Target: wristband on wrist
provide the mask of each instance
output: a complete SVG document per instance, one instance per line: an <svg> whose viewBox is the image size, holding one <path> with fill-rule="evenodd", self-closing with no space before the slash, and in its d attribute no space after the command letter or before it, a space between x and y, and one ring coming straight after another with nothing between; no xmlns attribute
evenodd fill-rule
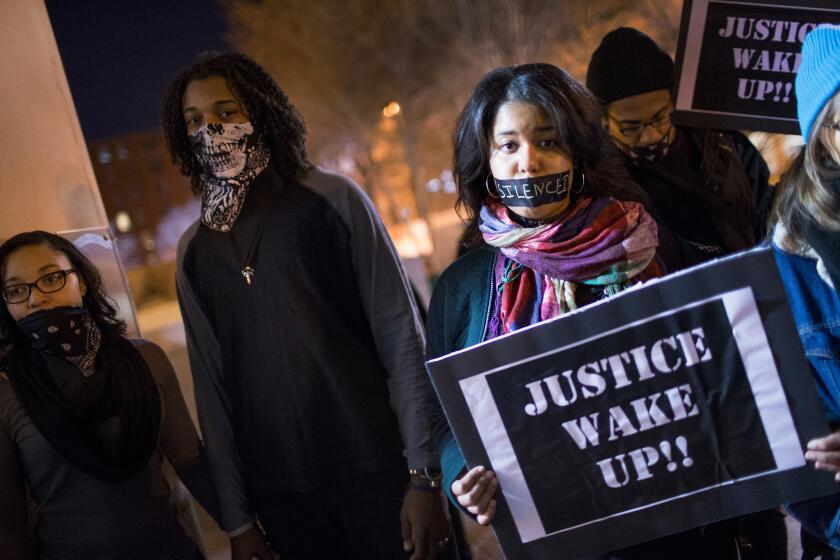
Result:
<svg viewBox="0 0 840 560"><path fill-rule="evenodd" d="M441 485L433 486L430 484L413 482L413 481L409 483L409 487L414 490L425 492L439 492L441 489Z"/></svg>
<svg viewBox="0 0 840 560"><path fill-rule="evenodd" d="M427 467L419 469L409 469L409 473L412 478L411 483L411 487L418 490L436 490L441 487L442 479L441 469Z"/></svg>

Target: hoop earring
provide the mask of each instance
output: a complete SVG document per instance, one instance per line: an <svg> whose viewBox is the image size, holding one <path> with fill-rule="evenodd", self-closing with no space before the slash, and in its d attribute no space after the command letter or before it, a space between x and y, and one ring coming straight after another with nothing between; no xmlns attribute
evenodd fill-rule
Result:
<svg viewBox="0 0 840 560"><path fill-rule="evenodd" d="M582 180L579 186L576 186L572 188L572 193L574 194L578 194L582 192L585 185L585 174L581 171L580 173Z"/></svg>
<svg viewBox="0 0 840 560"><path fill-rule="evenodd" d="M497 194L493 194L493 192L491 192L489 182L491 175L492 174L488 173L485 183L485 186L489 196L490 196L497 199L502 198Z"/></svg>

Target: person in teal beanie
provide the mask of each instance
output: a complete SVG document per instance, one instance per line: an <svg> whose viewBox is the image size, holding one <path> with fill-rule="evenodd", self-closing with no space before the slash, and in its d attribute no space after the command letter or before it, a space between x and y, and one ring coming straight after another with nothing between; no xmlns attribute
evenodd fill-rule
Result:
<svg viewBox="0 0 840 560"><path fill-rule="evenodd" d="M802 61L795 84L801 133L806 143L797 154L780 182L780 191L773 213L772 247L810 367L832 434L808 442L805 457L815 468L835 473L835 479L840 483L840 296L837 291L840 286L840 91L840 25L825 25L815 29L804 39ZM809 532L840 551L840 485L837 494L785 506Z"/></svg>
<svg viewBox="0 0 840 560"><path fill-rule="evenodd" d="M822 111L828 107L828 103L836 94L840 85L840 25L821 25L808 34L802 48L802 61L796 78L795 87L798 117L803 138L809 139L816 120Z"/></svg>

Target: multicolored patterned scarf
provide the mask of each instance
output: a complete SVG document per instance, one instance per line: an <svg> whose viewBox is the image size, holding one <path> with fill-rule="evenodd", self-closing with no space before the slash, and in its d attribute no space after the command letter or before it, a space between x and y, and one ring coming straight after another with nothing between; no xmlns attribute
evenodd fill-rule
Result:
<svg viewBox="0 0 840 560"><path fill-rule="evenodd" d="M530 227L522 226L511 218L509 209L491 200L480 211L480 229L486 243L499 248L510 261L505 268L499 285L501 289L499 313L501 335L532 323L537 315L532 305L539 305L539 320L550 319L577 308L575 293L578 284L603 287L605 295L612 295L634 283L663 275L665 270L655 256L658 243L658 230L655 222L639 203L618 201L610 197L581 196L562 217L550 223Z"/></svg>

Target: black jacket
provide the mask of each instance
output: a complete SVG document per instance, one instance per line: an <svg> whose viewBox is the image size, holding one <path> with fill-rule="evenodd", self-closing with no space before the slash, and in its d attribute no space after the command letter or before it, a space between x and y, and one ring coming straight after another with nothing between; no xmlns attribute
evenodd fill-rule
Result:
<svg viewBox="0 0 840 560"><path fill-rule="evenodd" d="M772 204L773 190L769 183L769 170L763 158L747 137L739 132L705 129L679 128L680 132L685 135L685 141L701 154L701 172L705 189L707 207L711 209L711 219L724 244L723 250L728 253L750 248L763 240L766 235L767 223ZM627 167L632 177L643 189L648 190L638 168L627 157ZM669 209L658 206L657 210L665 218L669 213Z"/></svg>

